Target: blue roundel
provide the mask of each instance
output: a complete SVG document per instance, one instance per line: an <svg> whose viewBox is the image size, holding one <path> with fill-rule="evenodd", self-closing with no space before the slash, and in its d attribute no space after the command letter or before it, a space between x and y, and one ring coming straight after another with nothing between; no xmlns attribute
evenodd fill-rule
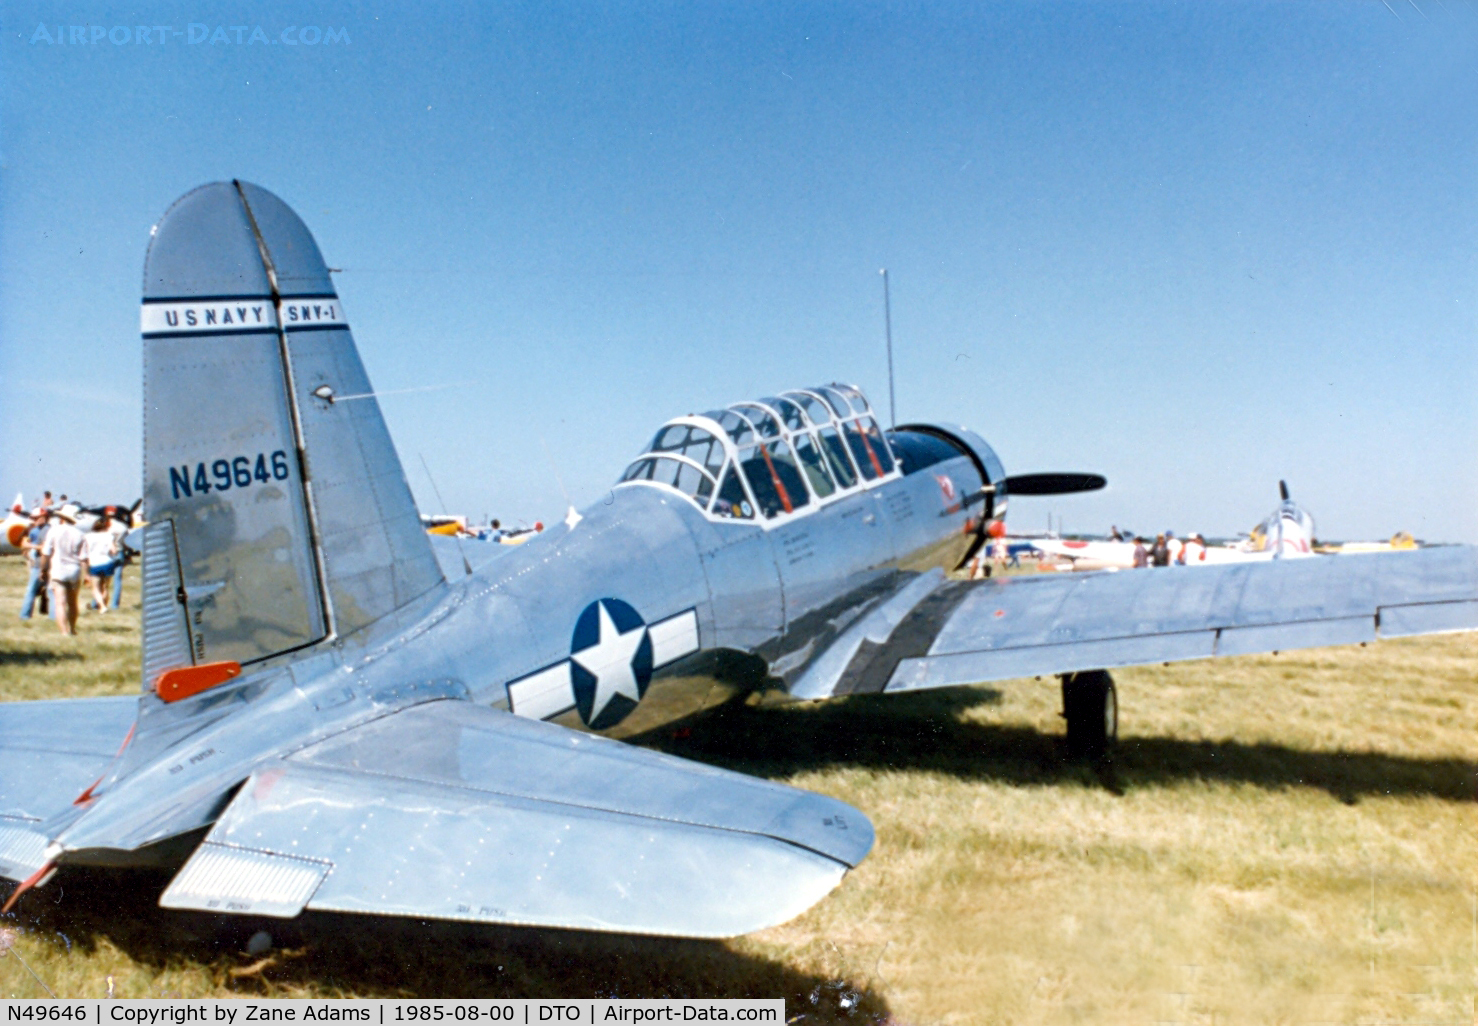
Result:
<svg viewBox="0 0 1478 1026"><path fill-rule="evenodd" d="M571 644L570 671L576 706L583 722L593 730L605 729L621 721L635 708L645 694L652 675L653 647L645 622L633 607L619 599L604 598L588 604L576 621Z"/></svg>

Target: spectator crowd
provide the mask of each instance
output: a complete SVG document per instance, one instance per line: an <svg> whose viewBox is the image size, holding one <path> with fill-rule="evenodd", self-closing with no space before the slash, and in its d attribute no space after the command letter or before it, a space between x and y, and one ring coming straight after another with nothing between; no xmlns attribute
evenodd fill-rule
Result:
<svg viewBox="0 0 1478 1026"><path fill-rule="evenodd" d="M132 527L130 511L114 506L86 511L63 495L54 501L48 490L30 511L30 524L20 544L28 571L27 585L19 614L22 620L30 620L38 608L42 616L51 614L64 635L75 635L84 595L90 596L87 608L103 614L119 607L122 597L123 568L131 554L123 540Z"/></svg>
<svg viewBox="0 0 1478 1026"><path fill-rule="evenodd" d="M1153 543L1149 544L1145 536L1134 537L1134 567L1162 567L1174 565L1192 565L1206 561L1206 541L1200 533L1191 534L1185 541L1178 540L1171 530L1157 535Z"/></svg>

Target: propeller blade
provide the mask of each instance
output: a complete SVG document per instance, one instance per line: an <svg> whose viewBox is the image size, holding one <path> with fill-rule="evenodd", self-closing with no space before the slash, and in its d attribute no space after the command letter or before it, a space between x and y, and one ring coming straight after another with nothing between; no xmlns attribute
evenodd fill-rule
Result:
<svg viewBox="0 0 1478 1026"><path fill-rule="evenodd" d="M1288 488L1285 480L1279 480L1279 486L1280 496L1282 501L1288 501L1290 497Z"/></svg>
<svg viewBox="0 0 1478 1026"><path fill-rule="evenodd" d="M1035 474L1012 475L1005 478L1005 487L1008 494L1017 495L1056 495L1099 490L1106 486L1107 480L1102 475L1083 473L1039 473Z"/></svg>

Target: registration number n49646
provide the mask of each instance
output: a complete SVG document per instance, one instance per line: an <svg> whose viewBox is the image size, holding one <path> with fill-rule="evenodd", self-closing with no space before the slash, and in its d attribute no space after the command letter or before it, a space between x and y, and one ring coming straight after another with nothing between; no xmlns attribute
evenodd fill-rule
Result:
<svg viewBox="0 0 1478 1026"><path fill-rule="evenodd" d="M169 469L172 496L175 500L208 494L212 491L227 491L233 488L242 489L269 482L286 480L290 474L287 453L281 449L268 454L259 452L255 457L244 455L199 462L193 469L187 464Z"/></svg>

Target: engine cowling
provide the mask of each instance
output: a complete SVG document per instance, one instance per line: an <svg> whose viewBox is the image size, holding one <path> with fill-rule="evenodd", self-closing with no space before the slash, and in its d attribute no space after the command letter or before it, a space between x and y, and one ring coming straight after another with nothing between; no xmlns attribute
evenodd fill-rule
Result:
<svg viewBox="0 0 1478 1026"><path fill-rule="evenodd" d="M972 536L957 565L957 569L969 562L992 533L1003 533L1008 497L1004 467L992 448L975 432L963 426L945 423L901 425L889 433L906 465L908 450L924 448L910 442L910 435L945 443L955 451L970 458L980 476L982 484L977 494L965 496L965 504L979 507L972 517Z"/></svg>

